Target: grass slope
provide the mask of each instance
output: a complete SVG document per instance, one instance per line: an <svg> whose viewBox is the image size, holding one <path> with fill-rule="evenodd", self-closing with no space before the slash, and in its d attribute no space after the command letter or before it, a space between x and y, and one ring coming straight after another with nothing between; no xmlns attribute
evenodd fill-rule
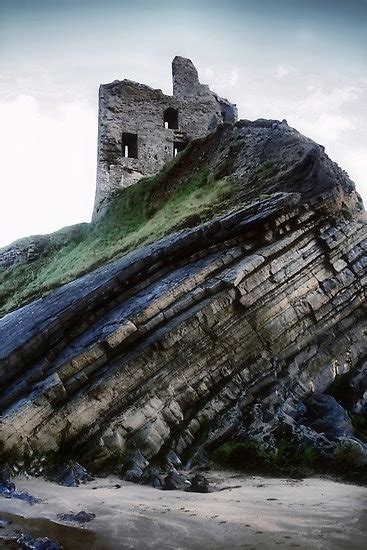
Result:
<svg viewBox="0 0 367 550"><path fill-rule="evenodd" d="M10 269L0 269L0 316L32 300L114 258L118 257L140 245L150 243L175 230L185 227L196 225L225 210L227 202L235 189L229 177L208 182L206 170L201 170L191 177L177 182L167 191L167 186L163 186L167 173L178 160L175 159L156 176L142 179L134 185L119 191L105 216L96 224L83 224L78 229L62 230L62 245L60 245L60 234L50 235L47 253L33 262L16 264ZM160 188L165 188L164 193L160 193Z"/></svg>

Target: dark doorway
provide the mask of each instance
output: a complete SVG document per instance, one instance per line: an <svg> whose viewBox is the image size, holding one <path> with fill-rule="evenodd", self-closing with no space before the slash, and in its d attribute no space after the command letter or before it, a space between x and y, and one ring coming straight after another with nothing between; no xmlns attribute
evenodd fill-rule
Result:
<svg viewBox="0 0 367 550"><path fill-rule="evenodd" d="M165 110L164 115L164 124L165 128L174 129L178 129L178 109L175 109L170 107Z"/></svg>
<svg viewBox="0 0 367 550"><path fill-rule="evenodd" d="M129 133L123 133L122 136L122 154L123 158L138 158L138 157L137 134Z"/></svg>
<svg viewBox="0 0 367 550"><path fill-rule="evenodd" d="M180 151L184 150L187 144L186 142L174 142L173 147L173 156L175 157Z"/></svg>

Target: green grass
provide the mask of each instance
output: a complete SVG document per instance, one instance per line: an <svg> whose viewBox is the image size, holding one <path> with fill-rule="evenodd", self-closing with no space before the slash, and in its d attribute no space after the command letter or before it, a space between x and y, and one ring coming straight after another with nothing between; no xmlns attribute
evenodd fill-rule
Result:
<svg viewBox="0 0 367 550"><path fill-rule="evenodd" d="M235 141L230 144L230 148L229 149L230 153L236 153L247 146L247 143L245 138L237 138Z"/></svg>
<svg viewBox="0 0 367 550"><path fill-rule="evenodd" d="M271 463L268 455L257 445L251 442L246 442L228 441L220 446L213 452L211 457L215 464L230 470L245 471L249 473L263 473L271 471Z"/></svg>
<svg viewBox="0 0 367 550"><path fill-rule="evenodd" d="M269 178L275 175L277 171L276 164L272 161L268 160L263 163L258 167L257 171L257 175L265 179Z"/></svg>
<svg viewBox="0 0 367 550"><path fill-rule="evenodd" d="M161 185L173 163L154 177L142 179L132 186L119 191L107 213L97 224L84 224L78 229L62 230L62 237L60 245L60 234L50 235L46 255L33 262L15 265L12 269L0 269L0 316L37 297L45 295L51 290L106 262L123 254L141 245L153 242L175 230L185 227L196 225L223 211L227 200L235 190L229 177L208 183L206 170L198 172L190 178L179 182L173 183L168 192L160 193Z"/></svg>
<svg viewBox="0 0 367 550"><path fill-rule="evenodd" d="M276 452L272 454L254 442L250 441L241 442L239 441L229 441L223 444L214 451L211 457L214 463L226 469L241 471L254 474L278 475L291 472L295 473L312 471L317 460L317 451L312 448L302 448L290 441L280 440L277 446Z"/></svg>

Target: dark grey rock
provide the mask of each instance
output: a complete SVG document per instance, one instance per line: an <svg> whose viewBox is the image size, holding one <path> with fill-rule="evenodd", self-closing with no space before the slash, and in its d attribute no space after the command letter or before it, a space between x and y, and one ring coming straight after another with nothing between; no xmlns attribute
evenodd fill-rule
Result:
<svg viewBox="0 0 367 550"><path fill-rule="evenodd" d="M85 468L75 461L71 461L57 466L51 470L47 476L49 480L57 483L64 486L71 487L77 487L81 483L85 483L93 479L89 474Z"/></svg>
<svg viewBox="0 0 367 550"><path fill-rule="evenodd" d="M144 457L140 450L135 450L130 457L128 464L129 469L132 469L139 468L143 470L149 465L149 461Z"/></svg>
<svg viewBox="0 0 367 550"><path fill-rule="evenodd" d="M11 474L10 469L8 465L4 465L0 467L0 496L7 498L13 498L25 501L32 505L40 501L40 500L28 493L23 491L17 491L15 484L11 480Z"/></svg>
<svg viewBox="0 0 367 550"><path fill-rule="evenodd" d="M58 518L64 521L68 521L81 524L89 522L93 520L96 516L94 513L90 513L85 511L81 511L77 513L71 512L65 513L61 513L57 515Z"/></svg>
<svg viewBox="0 0 367 550"><path fill-rule="evenodd" d="M158 470L154 468L147 468L149 469L145 470L140 480L140 483L144 485L148 485L158 489L162 488L164 484L164 475Z"/></svg>
<svg viewBox="0 0 367 550"><path fill-rule="evenodd" d="M164 479L164 484L162 488L164 490L187 490L191 484L187 477L181 473L173 470L167 474Z"/></svg>
<svg viewBox="0 0 367 550"><path fill-rule="evenodd" d="M6 528L8 526L12 523L11 521L0 517L0 529Z"/></svg>
<svg viewBox="0 0 367 550"><path fill-rule="evenodd" d="M338 437L352 434L353 428L349 417L345 409L330 395L316 394L308 398L304 403L305 409L305 413L298 421L311 428L318 433L324 433L331 437Z"/></svg>
<svg viewBox="0 0 367 550"><path fill-rule="evenodd" d="M129 469L127 469L123 475L123 480L135 483L139 483L141 479L143 474L143 470L140 468L136 466L136 467Z"/></svg>
<svg viewBox="0 0 367 550"><path fill-rule="evenodd" d="M187 466L190 470L199 471L208 471L210 468L210 464L208 452L200 446L197 450L196 448L192 457L188 462Z"/></svg>
<svg viewBox="0 0 367 550"><path fill-rule="evenodd" d="M7 464L0 466L0 491L5 489L9 491L15 490L15 485L11 480L11 474L9 466Z"/></svg>
<svg viewBox="0 0 367 550"><path fill-rule="evenodd" d="M22 534L17 540L17 544L18 542L20 548L32 550L63 550L64 547L58 543L46 537L38 538L34 538L30 535L26 534Z"/></svg>
<svg viewBox="0 0 367 550"><path fill-rule="evenodd" d="M191 484L186 490L186 491L191 492L204 493L208 493L209 491L209 482L207 478L201 474L197 474L193 476L195 477L190 478L190 482Z"/></svg>
<svg viewBox="0 0 367 550"><path fill-rule="evenodd" d="M180 459L174 451L170 450L167 454L166 459L168 465L175 468L179 468L182 464L181 460Z"/></svg>

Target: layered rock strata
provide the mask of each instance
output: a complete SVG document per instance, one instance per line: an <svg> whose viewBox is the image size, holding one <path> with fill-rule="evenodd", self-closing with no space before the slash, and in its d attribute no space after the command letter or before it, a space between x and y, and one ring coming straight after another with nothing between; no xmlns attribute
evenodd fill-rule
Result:
<svg viewBox="0 0 367 550"><path fill-rule="evenodd" d="M356 211L354 192L341 183L343 176L315 145L313 152L306 151L305 157L313 156L313 163L289 166L272 177L268 195L254 200L256 180L260 190L265 180L253 177L247 191L251 201L245 206L192 229L187 229L133 252L0 319L1 348L0 357L0 452L3 459L13 462L59 456L74 456L91 471L100 471L128 462L132 452L139 450L147 463L172 451L180 457L190 457L190 451L204 440L208 450L241 430L270 443L279 418L290 425L300 416L299 403L312 394L325 391L337 375L365 368L367 351L366 290L367 235L366 224ZM236 152L231 159L234 172L246 169ZM279 150L283 159L290 159L289 146ZM217 158L211 169L216 171L223 161ZM268 135L279 127L265 126ZM245 426L244 415L251 414L251 421ZM366 447L355 437L363 455ZM244 123L229 131L250 127Z"/></svg>

